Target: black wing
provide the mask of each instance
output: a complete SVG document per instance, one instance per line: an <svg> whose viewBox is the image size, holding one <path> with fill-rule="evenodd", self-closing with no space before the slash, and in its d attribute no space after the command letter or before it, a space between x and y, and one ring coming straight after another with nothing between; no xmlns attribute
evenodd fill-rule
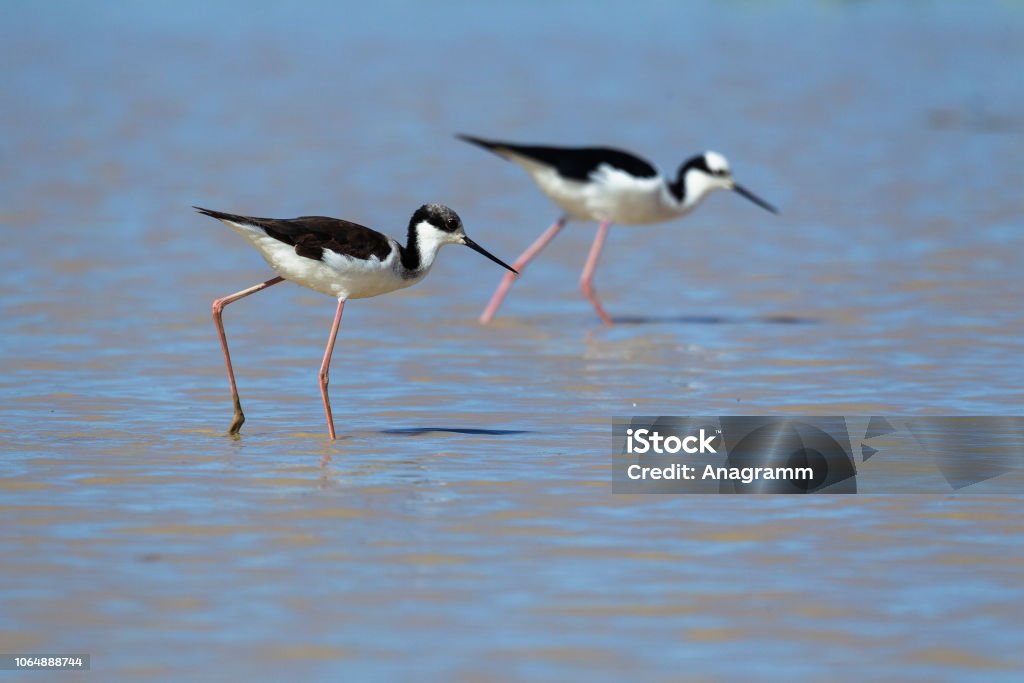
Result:
<svg viewBox="0 0 1024 683"><path fill-rule="evenodd" d="M382 260L391 252L391 244L386 236L362 225L335 218L316 216L307 216L290 219L274 219L236 215L202 208L194 207L200 213L217 219L256 226L264 230L268 236L294 247L297 255L321 261L325 249L365 260L375 255Z"/></svg>
<svg viewBox="0 0 1024 683"><path fill-rule="evenodd" d="M605 164L640 178L652 178L658 175L657 171L648 161L618 149L594 147L567 148L533 145L523 145L491 141L459 133L458 138L486 149L500 155L505 150L553 167L565 178L580 181L587 181L593 172Z"/></svg>

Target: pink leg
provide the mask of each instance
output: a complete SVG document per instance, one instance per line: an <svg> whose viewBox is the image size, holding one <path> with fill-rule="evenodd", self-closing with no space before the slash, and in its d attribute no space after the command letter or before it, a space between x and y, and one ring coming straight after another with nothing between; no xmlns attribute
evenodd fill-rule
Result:
<svg viewBox="0 0 1024 683"><path fill-rule="evenodd" d="M234 374L222 320L222 312L226 305L283 281L283 277L278 276L262 283L228 296L214 300L212 307L212 313L218 332L228 373L234 408L234 416L228 431L229 435L237 435L245 420L241 407Z"/></svg>
<svg viewBox="0 0 1024 683"><path fill-rule="evenodd" d="M337 334L340 326L345 300L339 299L330 335L319 373L319 379L320 389L324 405L330 438L334 440L336 436L332 413L328 394L329 368Z"/></svg>
<svg viewBox="0 0 1024 683"><path fill-rule="evenodd" d="M583 271L581 276L580 285L582 291L592 304L597 313L606 325L613 325L612 320L604 310L599 301L592 284L593 275L597 265L610 225L610 221L602 221L598 228L597 234L591 248Z"/></svg>
<svg viewBox="0 0 1024 683"><path fill-rule="evenodd" d="M525 251L518 258L513 265L513 268L521 273L526 265L549 243L566 224L567 218L563 216L550 227ZM512 272L506 272L502 280L487 306L479 318L481 324L489 323L497 311L516 277Z"/></svg>

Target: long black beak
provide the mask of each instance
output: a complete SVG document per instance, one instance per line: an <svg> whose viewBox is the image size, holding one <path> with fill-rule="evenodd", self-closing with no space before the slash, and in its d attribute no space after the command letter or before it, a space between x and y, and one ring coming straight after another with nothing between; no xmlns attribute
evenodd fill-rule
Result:
<svg viewBox="0 0 1024 683"><path fill-rule="evenodd" d="M519 275L518 271L517 271L487 251L468 237L469 236L464 236L464 244L468 247L481 254L492 261L517 275Z"/></svg>
<svg viewBox="0 0 1024 683"><path fill-rule="evenodd" d="M778 214L779 212L775 207L751 192L739 184L734 184L733 189L742 196L766 210L774 214Z"/></svg>

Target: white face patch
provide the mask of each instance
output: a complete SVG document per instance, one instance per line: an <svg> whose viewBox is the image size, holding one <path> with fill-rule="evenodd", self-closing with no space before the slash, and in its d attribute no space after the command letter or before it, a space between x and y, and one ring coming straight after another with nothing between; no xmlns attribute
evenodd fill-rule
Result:
<svg viewBox="0 0 1024 683"><path fill-rule="evenodd" d="M688 210L693 208L712 192L720 190L732 190L735 186L728 162L724 156L711 150L702 155L709 173L701 168L691 168L687 171L684 179L685 185L685 191L683 204Z"/></svg>
<svg viewBox="0 0 1024 683"><path fill-rule="evenodd" d="M416 227L416 231L417 241L421 252L425 253L435 251L441 246L447 244L461 244L464 236L464 231L461 227L453 232L441 230L428 221L422 221Z"/></svg>
<svg viewBox="0 0 1024 683"><path fill-rule="evenodd" d="M713 151L707 151L704 155L705 160L708 167L713 173L730 172L729 163L723 155Z"/></svg>
<svg viewBox="0 0 1024 683"><path fill-rule="evenodd" d="M447 244L463 244L464 232L462 227L453 232L440 230L428 221L422 221L415 226L417 246L420 254L421 268L429 269L433 263L440 248Z"/></svg>

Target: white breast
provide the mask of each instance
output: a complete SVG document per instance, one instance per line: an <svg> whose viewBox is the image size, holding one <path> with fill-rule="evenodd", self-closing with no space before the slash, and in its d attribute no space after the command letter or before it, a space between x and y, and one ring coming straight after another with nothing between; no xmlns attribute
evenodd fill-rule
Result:
<svg viewBox="0 0 1024 683"><path fill-rule="evenodd" d="M648 178L636 178L627 173L609 166L601 166L591 176L589 183L564 179L553 168L536 164L528 165L523 166L543 192L549 196L571 218L582 220L607 220L619 225L635 225L661 222L677 217L686 211L669 191L660 177Z"/></svg>
<svg viewBox="0 0 1024 683"><path fill-rule="evenodd" d="M621 225L636 225L663 222L681 215L684 211L681 205L669 191L662 177L644 178L637 178L623 171L607 166L601 166L591 176L592 182L589 186L588 204L595 218L601 217Z"/></svg>

